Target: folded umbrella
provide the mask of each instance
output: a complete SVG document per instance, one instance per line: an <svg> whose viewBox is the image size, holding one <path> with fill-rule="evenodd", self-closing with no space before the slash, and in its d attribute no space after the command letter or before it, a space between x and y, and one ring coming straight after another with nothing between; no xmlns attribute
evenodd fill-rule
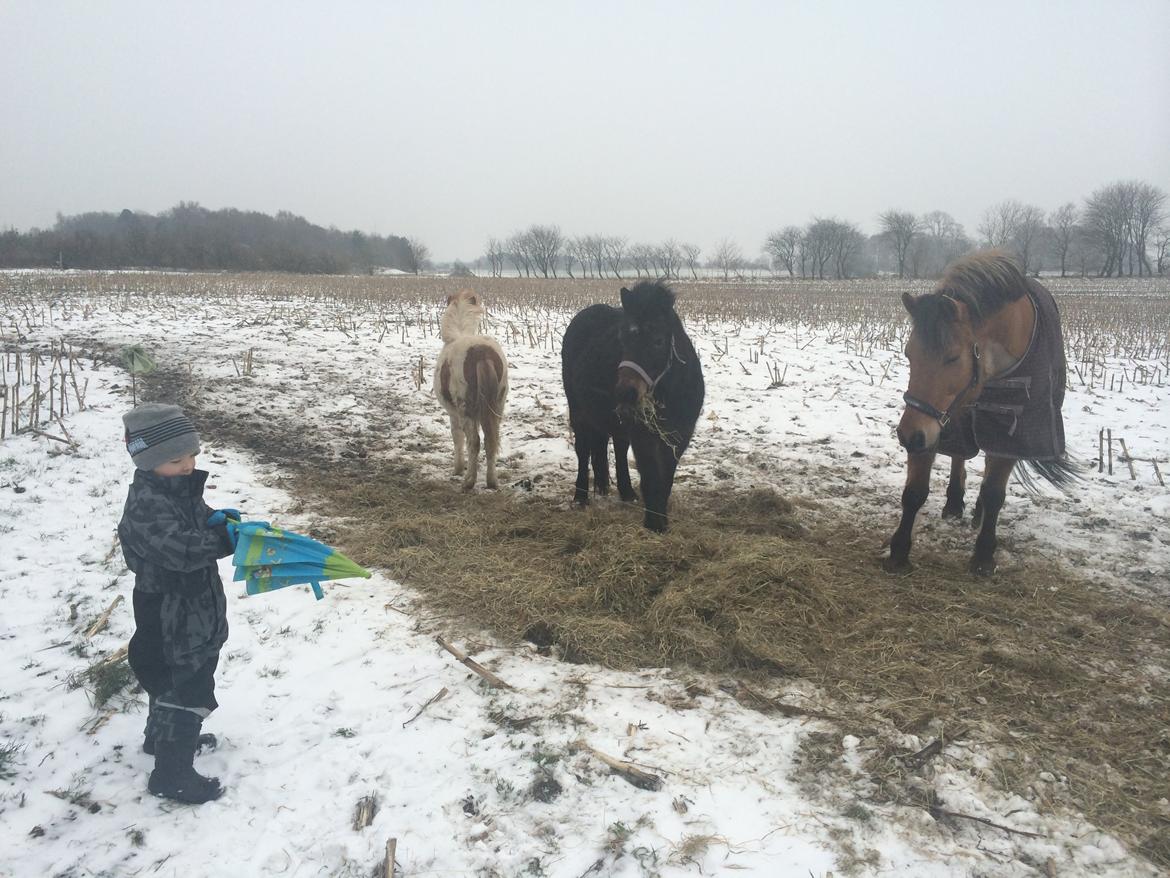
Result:
<svg viewBox="0 0 1170 878"><path fill-rule="evenodd" d="M227 526L237 542L233 559L236 570L234 581L245 581L247 594L258 594L298 584L309 584L318 600L324 598L319 582L347 577L370 578L372 574L332 548L311 538L274 527L266 522L240 522L229 520Z"/></svg>

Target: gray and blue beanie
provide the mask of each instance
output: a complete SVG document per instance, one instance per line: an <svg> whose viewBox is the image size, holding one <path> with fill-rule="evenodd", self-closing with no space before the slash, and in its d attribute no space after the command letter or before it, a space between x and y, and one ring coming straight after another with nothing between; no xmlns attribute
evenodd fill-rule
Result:
<svg viewBox="0 0 1170 878"><path fill-rule="evenodd" d="M160 403L145 403L134 408L123 416L126 446L136 467L142 470L152 470L169 461L191 454L198 454L200 450L198 435L193 424L178 406Z"/></svg>

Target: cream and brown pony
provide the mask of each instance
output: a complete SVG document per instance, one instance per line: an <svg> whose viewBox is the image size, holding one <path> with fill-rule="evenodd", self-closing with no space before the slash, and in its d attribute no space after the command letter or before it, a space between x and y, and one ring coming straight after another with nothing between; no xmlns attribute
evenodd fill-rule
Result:
<svg viewBox="0 0 1170 878"><path fill-rule="evenodd" d="M508 389L507 360L497 341L480 333L480 324L485 311L482 298L473 291L463 290L449 298L440 322L440 331L444 345L436 364L433 387L435 393L449 417L454 448L456 476L466 473L462 486L464 491L473 491L477 480L481 430L486 460L486 487L498 488L496 472L500 425Z"/></svg>

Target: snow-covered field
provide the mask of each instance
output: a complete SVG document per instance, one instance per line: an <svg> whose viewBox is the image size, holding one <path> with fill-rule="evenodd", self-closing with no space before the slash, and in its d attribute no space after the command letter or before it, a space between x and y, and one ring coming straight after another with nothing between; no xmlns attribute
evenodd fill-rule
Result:
<svg viewBox="0 0 1170 878"><path fill-rule="evenodd" d="M69 679L124 644L133 630L130 577L113 538L131 471L119 417L130 404L130 377L116 366L81 363L86 409L0 443L0 650L7 672L0 696L0 875L371 875L395 837L399 875L665 876L690 874L827 875L1140 875L1158 872L1084 820L1043 807L1041 795L999 793L972 768L980 754L943 752L930 776L950 808L1021 833L970 820L937 822L920 809L888 807L850 816L811 805L794 768L806 736L838 730L815 720L762 715L743 707L712 678L688 696L695 674L653 669L633 674L564 663L509 644L485 646L475 656L516 689L492 690L434 643L435 623L409 585L384 578L330 586L319 604L304 589L248 598L229 584L231 635L217 675L221 706L206 725L223 743L197 763L229 786L224 799L196 808L169 805L144 793L150 760L139 751L142 697L121 694L99 709ZM295 432L325 453L408 460L427 476L450 480L450 432L430 390L440 299L418 308L235 292L188 299L162 295L154 295L66 295L0 313L5 348L25 351L63 339L81 348L142 344L165 370L187 374L202 408ZM855 343L818 326L706 316L687 319L707 380L707 403L676 484L763 485L816 502L812 514L894 524L904 465L893 433L908 372L895 347ZM1013 486L1001 519L1001 569L1038 555L1148 599L1170 594L1170 497L1151 461L1170 472L1170 382L1163 377L1113 390L1072 380L1064 407L1070 454L1087 467L1085 485L1071 498L1051 493L1032 499ZM569 500L575 470L559 377L559 333L573 312L564 307L496 307L490 328L507 348L512 378L499 475L502 485ZM210 471L208 501L301 531L321 522L282 489L282 473L263 456L205 434L202 466ZM933 496L916 530L917 545L943 547L965 561L973 536L938 520L945 470L939 462ZM662 792L638 790L573 743L578 740L664 776ZM1116 447L1113 475L1097 472L1098 432L1107 428L1134 454L1134 479ZM369 827L353 828L355 806L371 795L378 809ZM90 637L84 631L120 595L107 627ZM1111 366L1161 368L1158 358L1135 364L1118 351ZM845 768L859 764L858 741L845 737ZM907 753L930 743L907 734Z"/></svg>

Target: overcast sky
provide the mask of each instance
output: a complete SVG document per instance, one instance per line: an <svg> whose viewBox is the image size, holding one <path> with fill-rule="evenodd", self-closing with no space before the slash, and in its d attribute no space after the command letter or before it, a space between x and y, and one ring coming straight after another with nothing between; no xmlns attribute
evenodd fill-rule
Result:
<svg viewBox="0 0 1170 878"><path fill-rule="evenodd" d="M368 2L64 2L0 0L0 228L51 226L58 212L138 210L157 213L187 199L209 207L293 212L319 224L421 238L439 259L476 257L490 235L504 236L534 222L557 223L568 234L622 234L634 241L689 240L709 251L724 236L756 255L768 231L823 215L852 220L871 233L882 209L947 210L973 232L985 207L1009 196L1050 210L1117 179L1142 179L1170 191L1170 0L881 2L556 3Z"/></svg>

